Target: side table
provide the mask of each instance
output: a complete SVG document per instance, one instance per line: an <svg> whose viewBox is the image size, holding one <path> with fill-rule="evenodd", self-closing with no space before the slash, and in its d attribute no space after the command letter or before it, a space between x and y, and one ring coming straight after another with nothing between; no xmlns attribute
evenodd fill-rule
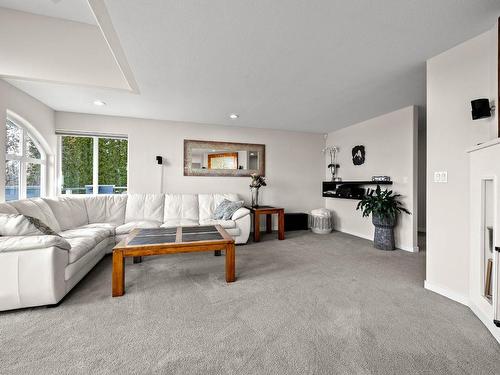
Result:
<svg viewBox="0 0 500 375"><path fill-rule="evenodd" d="M253 215L254 233L254 242L260 242L260 215L266 215L266 233L272 233L272 215L277 213L278 217L278 240L285 240L285 229L284 212L284 208L280 208L271 206L258 206L254 207L247 207Z"/></svg>

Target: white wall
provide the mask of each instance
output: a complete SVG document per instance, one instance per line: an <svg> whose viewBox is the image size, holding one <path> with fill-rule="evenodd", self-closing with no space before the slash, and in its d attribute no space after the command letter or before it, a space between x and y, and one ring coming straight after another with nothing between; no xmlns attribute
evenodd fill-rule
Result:
<svg viewBox="0 0 500 375"><path fill-rule="evenodd" d="M417 227L417 191L416 187L417 161L418 152L417 147L417 127L418 117L416 107L411 106L328 134L327 145L338 146L340 150L338 154L339 174L343 180L370 180L373 175L387 175L391 177L393 185L387 187L402 195L402 200L407 208L411 211L412 215L400 215L398 225L395 230L397 248L413 251L417 249L416 231ZM344 232L350 233L364 238L373 239L374 228L371 222L371 218L363 218L360 211L356 211L357 200L326 198L326 207L333 211L335 229ZM352 161L351 149L357 145L364 145L366 152L366 162L360 166L355 166ZM330 172L325 175L330 180Z"/></svg>
<svg viewBox="0 0 500 375"><path fill-rule="evenodd" d="M164 171L164 191L192 193L207 192L236 192L249 201L249 177L200 177L183 175L183 139L192 139L266 144L266 174L268 185L260 190L262 204L283 206L286 211L306 211L323 206L323 200L321 196L321 182L324 176L324 159L321 151L324 146L324 138L321 134L199 124L82 114L56 112L56 128L60 130L83 131L101 133L128 134L129 143L129 192L160 192L160 166L156 164L155 156L160 155L166 158L167 164Z"/></svg>
<svg viewBox="0 0 500 375"><path fill-rule="evenodd" d="M475 144L496 137L497 115L490 119L472 121L470 103L472 99L486 97L492 99L497 98L497 34L496 27L490 31L480 35L428 60L427 65L427 248L426 287L462 302L466 302L469 288L470 228L469 203L469 160L466 150ZM448 183L433 183L433 175L434 171L448 171Z"/></svg>
<svg viewBox="0 0 500 375"><path fill-rule="evenodd" d="M494 259L498 266L498 255L495 260L495 252L490 252L486 226L492 226L494 230L493 246L500 244L499 220L498 213L500 209L499 190L500 164L500 147L499 140L495 139L469 153L470 165L470 196L469 205L470 209L469 278L468 305L476 315L480 318L496 339L500 342L500 329L493 325L493 320L496 319L493 304L496 304L500 313L500 294L499 290L500 284L500 279L493 277L493 301L487 301L484 295L487 259ZM485 180L489 180L489 185L485 185ZM494 269L492 273L496 273L499 268Z"/></svg>
<svg viewBox="0 0 500 375"><path fill-rule="evenodd" d="M0 128L0 150L5 150L6 128L5 126L8 109L21 117L31 125L36 131L34 135L38 138L42 140L46 147L47 157L47 180L48 184L47 191L47 195L55 195L54 173L55 157L57 141L54 131L55 127L55 115L53 110L47 106L4 81L0 79L0 116L3 124ZM5 153L0 151L0 202L4 201L5 187Z"/></svg>

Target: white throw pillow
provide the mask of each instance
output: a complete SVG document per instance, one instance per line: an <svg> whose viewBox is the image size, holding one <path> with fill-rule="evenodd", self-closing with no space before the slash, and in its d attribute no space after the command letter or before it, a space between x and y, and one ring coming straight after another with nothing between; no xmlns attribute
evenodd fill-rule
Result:
<svg viewBox="0 0 500 375"><path fill-rule="evenodd" d="M45 235L53 235L60 236L37 218L19 214L0 214L0 236L22 236Z"/></svg>

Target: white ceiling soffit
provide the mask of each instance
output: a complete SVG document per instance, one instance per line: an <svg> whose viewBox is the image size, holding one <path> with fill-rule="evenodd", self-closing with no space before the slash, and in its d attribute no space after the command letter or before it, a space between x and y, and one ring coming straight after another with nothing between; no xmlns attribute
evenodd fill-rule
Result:
<svg viewBox="0 0 500 375"><path fill-rule="evenodd" d="M89 24L96 25L96 20L89 10L89 6L87 0L0 0L0 7L7 8L24 12L41 15Z"/></svg>
<svg viewBox="0 0 500 375"><path fill-rule="evenodd" d="M66 84L81 86L92 86L136 92L137 87L127 63L123 63L123 52L115 57L115 49L120 53L121 49L115 36L113 50L97 25L30 13L0 7L0 50L3 51L0 61L0 76L6 78ZM85 1L87 13L95 20L91 9ZM115 35L112 25L108 25L109 35ZM121 57L122 64L118 63L118 57ZM131 77L130 82L126 77ZM106 19L105 13L102 19Z"/></svg>
<svg viewBox="0 0 500 375"><path fill-rule="evenodd" d="M212 0L208 1L190 0L100 0L101 5L105 4L112 24L141 91L140 95L110 90L35 82L8 80L13 84L57 110L205 123L320 132L335 130L409 105L425 105L425 60L494 27L500 12L500 0L386 0L382 1L364 0L341 1L323 0L308 1L300 0ZM96 98L108 104L99 108L91 104ZM235 120L229 118L229 113L239 113L239 118Z"/></svg>

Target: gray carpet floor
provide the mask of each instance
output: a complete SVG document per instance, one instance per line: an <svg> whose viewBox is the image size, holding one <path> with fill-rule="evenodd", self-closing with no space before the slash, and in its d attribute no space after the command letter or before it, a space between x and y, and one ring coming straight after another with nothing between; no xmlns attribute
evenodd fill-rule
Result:
<svg viewBox="0 0 500 375"><path fill-rule="evenodd" d="M224 257L215 257L209 253L183 254L146 258L142 264L126 263L126 295L120 298L110 298L111 259L107 255L57 308L37 308L0 313L0 373L5 374L341 374L500 374L500 346L468 308L424 289L425 255L400 251L386 252L373 249L370 242L341 233L321 236L305 232L293 232L284 242L265 235L262 242L237 247L237 281L231 285L224 282Z"/></svg>

